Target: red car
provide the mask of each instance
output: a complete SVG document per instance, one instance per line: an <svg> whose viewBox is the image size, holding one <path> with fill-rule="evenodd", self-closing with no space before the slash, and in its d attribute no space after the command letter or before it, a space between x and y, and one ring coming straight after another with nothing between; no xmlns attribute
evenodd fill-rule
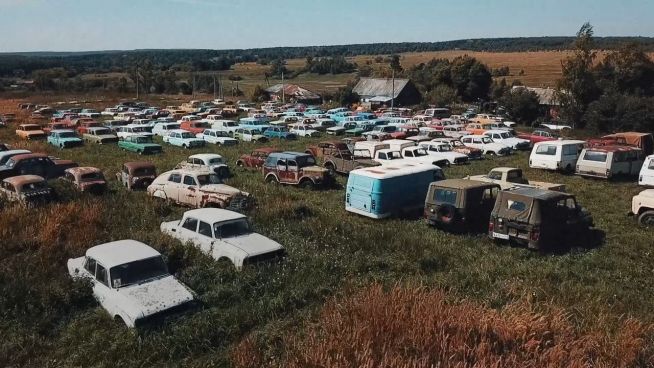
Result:
<svg viewBox="0 0 654 368"><path fill-rule="evenodd" d="M49 134L52 130L65 129L75 129L75 126L65 122L52 122L42 129L45 132Z"/></svg>
<svg viewBox="0 0 654 368"><path fill-rule="evenodd" d="M243 155L235 162L238 167L243 167L258 168L262 167L265 161L270 154L274 152L281 152L280 150L273 148L267 147L256 149L250 154L248 156L247 154Z"/></svg>
<svg viewBox="0 0 654 368"><path fill-rule="evenodd" d="M212 127L207 122L197 121L183 121L180 125L180 129L188 131L194 134L203 133L205 129L208 129Z"/></svg>
<svg viewBox="0 0 654 368"><path fill-rule="evenodd" d="M84 121L79 124L77 128L77 130L80 135L83 134L87 133L89 128L99 127L103 127L103 125L99 122L92 120L88 121Z"/></svg>
<svg viewBox="0 0 654 368"><path fill-rule="evenodd" d="M539 142L550 141L558 140L559 137L551 132L542 130L536 130L530 133L524 133L518 132L516 137L523 139L529 140L532 145Z"/></svg>

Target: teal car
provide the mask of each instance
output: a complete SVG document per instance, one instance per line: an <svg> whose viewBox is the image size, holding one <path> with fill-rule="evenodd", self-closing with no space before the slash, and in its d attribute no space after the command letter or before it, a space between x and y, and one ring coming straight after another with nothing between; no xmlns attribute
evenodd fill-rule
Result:
<svg viewBox="0 0 654 368"><path fill-rule="evenodd" d="M363 133L368 132L373 130L374 125L370 124L360 124L355 127L351 129L346 130L345 132L345 136L354 137L358 137L362 135Z"/></svg>
<svg viewBox="0 0 654 368"><path fill-rule="evenodd" d="M172 145L182 147L186 149L200 147L204 147L205 143L204 139L198 139L195 134L185 130L179 129L175 129L173 130L169 130L167 135L163 136L163 141Z"/></svg>
<svg viewBox="0 0 654 368"><path fill-rule="evenodd" d="M83 140L79 137L75 131L66 129L61 129L59 130L52 130L47 138L47 142L52 145L61 148L61 149L79 146L83 145Z"/></svg>
<svg viewBox="0 0 654 368"><path fill-rule="evenodd" d="M133 135L135 136L129 136L118 142L118 146L122 149L128 151L134 152L140 154L153 154L162 152L162 146L153 142L151 137L145 136Z"/></svg>

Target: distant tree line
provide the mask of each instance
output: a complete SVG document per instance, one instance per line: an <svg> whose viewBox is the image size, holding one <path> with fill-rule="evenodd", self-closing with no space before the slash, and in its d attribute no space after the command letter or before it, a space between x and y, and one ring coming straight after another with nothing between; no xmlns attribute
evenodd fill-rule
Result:
<svg viewBox="0 0 654 368"><path fill-rule="evenodd" d="M562 63L562 77L559 81L557 96L561 104L561 118L580 127L585 127L598 132L609 132L623 130L636 130L650 132L654 131L654 61L646 54L644 45L630 42L624 44L609 54L600 62L596 62L597 39L593 37L593 27L587 23L579 31L576 38L574 54Z"/></svg>

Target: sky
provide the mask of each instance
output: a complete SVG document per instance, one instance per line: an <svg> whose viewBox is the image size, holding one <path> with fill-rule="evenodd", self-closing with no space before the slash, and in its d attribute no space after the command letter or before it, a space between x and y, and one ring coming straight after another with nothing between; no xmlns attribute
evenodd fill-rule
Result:
<svg viewBox="0 0 654 368"><path fill-rule="evenodd" d="M73 51L190 48L217 49L234 49L283 46L300 46L387 42L430 42L474 38L549 36L573 36L584 22L591 22L597 36L654 36L654 0L476 0L391 0L189 0L0 0L0 52L43 51Z"/></svg>

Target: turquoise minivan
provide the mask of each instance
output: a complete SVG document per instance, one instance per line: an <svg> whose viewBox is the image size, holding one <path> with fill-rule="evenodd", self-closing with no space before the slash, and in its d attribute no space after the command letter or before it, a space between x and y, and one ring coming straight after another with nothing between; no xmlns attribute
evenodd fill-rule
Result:
<svg viewBox="0 0 654 368"><path fill-rule="evenodd" d="M438 166L419 163L399 163L395 165L374 167L357 169L350 172L348 179L346 191L346 210L364 216L378 219L409 212L421 210L424 206L424 202L430 183L445 179L443 172Z"/></svg>

